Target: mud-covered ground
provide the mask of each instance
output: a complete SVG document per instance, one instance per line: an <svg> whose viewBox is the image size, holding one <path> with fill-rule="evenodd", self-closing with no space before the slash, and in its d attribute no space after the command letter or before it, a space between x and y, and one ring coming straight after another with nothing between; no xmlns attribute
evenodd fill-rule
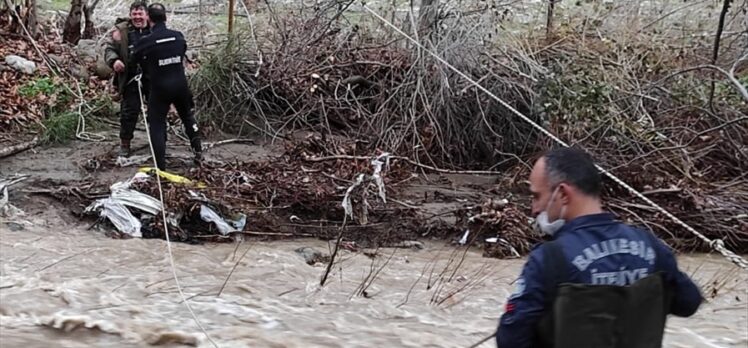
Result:
<svg viewBox="0 0 748 348"><path fill-rule="evenodd" d="M188 147L177 136L171 136L167 153L169 172L208 184L204 189L165 182L164 188L167 211L188 214L197 206L189 199L190 191L197 191L211 201L247 216L248 224L242 231L253 237L272 239L287 237L316 237L325 240L335 238L345 224L344 240L359 243L359 247L375 247L412 240L433 238L482 245L485 239L501 235L512 247L485 248L496 256L517 256L529 250L535 236L528 234L521 180L508 187L499 182L499 176L464 174L440 174L393 159L382 171L385 200L380 199L375 183L366 183L350 194L354 213L346 218L342 203L347 191L361 173L370 178L373 171L369 160L336 160L306 163L305 158L325 156L324 145L312 134L299 134L294 140L275 143L230 143L213 146L217 141L206 140L205 165L197 168L192 162ZM153 166L150 160L124 168L115 164L116 141L94 142L75 142L64 146L43 147L4 159L0 175L7 177L17 174L28 175L27 179L11 188L12 203L33 208L39 205L48 206L48 198L64 206L62 212L73 215L68 217L94 224L96 216L81 214L95 199L106 197L112 184L130 179L142 166ZM192 242L230 240L218 235L210 224L196 223L185 216L180 224L181 231L171 236L174 240ZM133 158L147 156L150 152L143 132L138 132L133 143ZM152 180L137 189L158 198L157 184ZM110 223L101 220L94 229L106 233L117 232Z"/></svg>

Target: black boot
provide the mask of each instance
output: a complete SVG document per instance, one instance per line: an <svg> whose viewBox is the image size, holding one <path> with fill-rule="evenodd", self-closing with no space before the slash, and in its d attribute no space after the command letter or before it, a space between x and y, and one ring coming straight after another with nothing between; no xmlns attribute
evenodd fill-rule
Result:
<svg viewBox="0 0 748 348"><path fill-rule="evenodd" d="M198 166L201 166L203 162L203 157L202 152L196 152L193 160L194 164Z"/></svg>
<svg viewBox="0 0 748 348"><path fill-rule="evenodd" d="M201 140L199 137L194 137L190 142L192 150L194 154L194 163L198 166L202 164L203 158Z"/></svg>
<svg viewBox="0 0 748 348"><path fill-rule="evenodd" d="M121 142L118 153L118 157L129 157L131 153L130 140L128 140L122 139Z"/></svg>

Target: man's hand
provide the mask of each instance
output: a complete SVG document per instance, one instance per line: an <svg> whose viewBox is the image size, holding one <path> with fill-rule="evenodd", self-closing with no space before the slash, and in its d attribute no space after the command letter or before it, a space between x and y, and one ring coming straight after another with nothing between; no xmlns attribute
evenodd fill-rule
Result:
<svg viewBox="0 0 748 348"><path fill-rule="evenodd" d="M121 34L119 30L114 30L112 33L112 40L116 42L121 41Z"/></svg>
<svg viewBox="0 0 748 348"><path fill-rule="evenodd" d="M122 73L123 72L125 68L124 63L120 60L116 60L113 65L113 69L118 73Z"/></svg>

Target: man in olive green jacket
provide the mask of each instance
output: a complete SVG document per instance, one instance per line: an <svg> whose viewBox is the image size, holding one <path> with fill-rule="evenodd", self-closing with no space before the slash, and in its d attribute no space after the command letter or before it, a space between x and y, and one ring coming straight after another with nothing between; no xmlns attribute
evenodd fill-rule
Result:
<svg viewBox="0 0 748 348"><path fill-rule="evenodd" d="M130 145L141 108L141 97L138 92L138 85L132 79L139 74L138 66L131 58L132 50L140 39L151 33L148 26L147 7L145 1L136 1L130 6L129 19L118 19L113 32L106 44L104 56L105 62L115 72L114 83L117 87L121 98L120 103L121 107L120 116L120 137L121 143L118 155L122 157L130 156ZM143 76L143 96L147 96L148 84L147 77Z"/></svg>

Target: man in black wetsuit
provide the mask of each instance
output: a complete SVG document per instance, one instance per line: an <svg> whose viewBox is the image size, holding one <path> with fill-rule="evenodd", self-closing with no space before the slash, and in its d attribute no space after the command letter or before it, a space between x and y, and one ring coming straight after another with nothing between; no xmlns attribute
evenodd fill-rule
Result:
<svg viewBox="0 0 748 348"><path fill-rule="evenodd" d="M149 125L150 136L154 149L157 165L160 170L165 170L165 158L167 114L171 105L174 105L183 124L195 157L195 162L199 164L202 159L202 150L198 127L192 112L194 101L186 77L183 63L186 58L186 42L182 33L166 28L166 12L164 6L159 3L153 3L148 8L149 19L151 23L151 34L141 39L135 48L134 52L135 58L142 68L144 73L150 77L150 93L147 120Z"/></svg>

